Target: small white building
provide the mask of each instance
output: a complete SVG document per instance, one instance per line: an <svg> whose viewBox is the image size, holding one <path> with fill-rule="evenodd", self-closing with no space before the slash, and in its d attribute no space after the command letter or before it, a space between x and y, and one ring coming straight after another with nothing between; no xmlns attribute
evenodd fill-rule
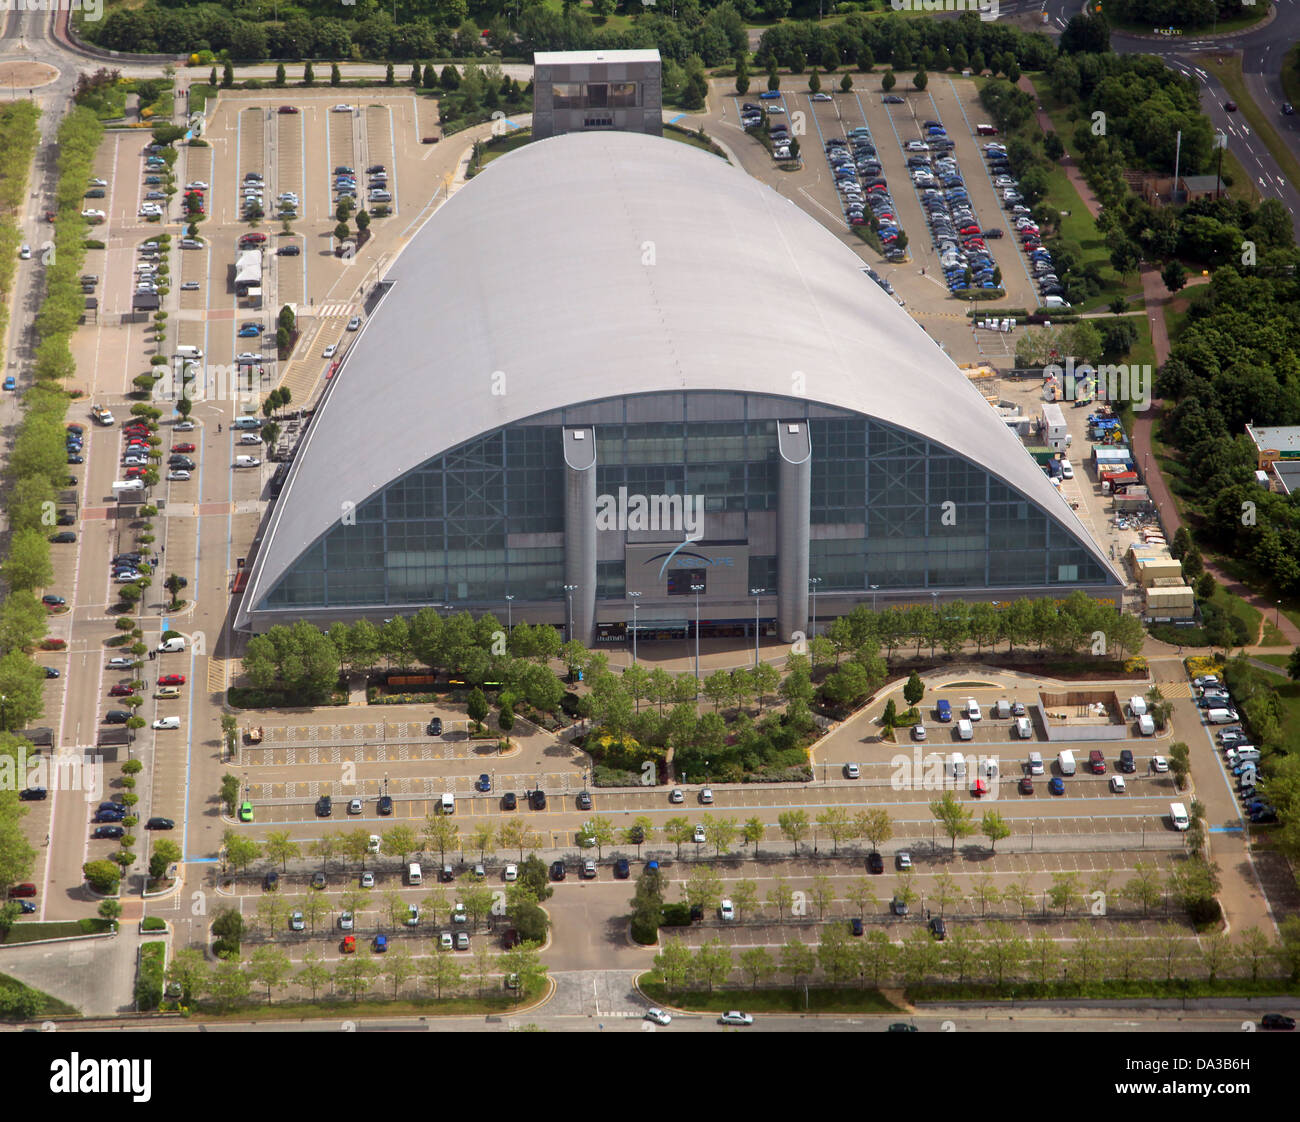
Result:
<svg viewBox="0 0 1300 1122"><path fill-rule="evenodd" d="M533 138L540 139L577 131L616 130L663 136L661 58L657 49L537 52L534 57L534 81Z"/></svg>

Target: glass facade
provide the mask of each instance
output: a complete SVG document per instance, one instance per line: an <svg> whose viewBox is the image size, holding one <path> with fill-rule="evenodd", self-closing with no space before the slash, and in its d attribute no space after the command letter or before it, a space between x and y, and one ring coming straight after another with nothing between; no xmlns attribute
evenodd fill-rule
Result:
<svg viewBox="0 0 1300 1122"><path fill-rule="evenodd" d="M808 418L812 450L809 572L820 578L819 593L936 588L1043 587L1107 582L1107 572L1073 536L982 468L938 443L872 419L790 398L701 392L617 397L514 423L431 459L366 500L308 549L257 607L268 609L501 602L508 592L519 601L564 599L565 470L561 437L564 425L594 425L597 447L597 494L703 495L707 541L708 516L728 516L726 538L750 542L749 585L776 592L775 519L778 497L777 419ZM624 599L624 561L601 560L597 567L597 599Z"/></svg>

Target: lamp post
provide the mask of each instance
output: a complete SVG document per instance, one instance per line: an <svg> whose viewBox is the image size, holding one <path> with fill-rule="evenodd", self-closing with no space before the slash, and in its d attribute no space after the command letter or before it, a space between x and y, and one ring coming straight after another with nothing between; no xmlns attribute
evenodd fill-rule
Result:
<svg viewBox="0 0 1300 1122"><path fill-rule="evenodd" d="M627 594L632 601L633 619L632 634L633 652L633 660L634 666L637 662L637 611L639 599L642 593L638 591L632 591Z"/></svg>
<svg viewBox="0 0 1300 1122"><path fill-rule="evenodd" d="M759 598L766 590L762 588L751 588L751 593L755 598L755 668L757 669L759 665L759 636L760 630L759 611L760 609Z"/></svg>
<svg viewBox="0 0 1300 1122"><path fill-rule="evenodd" d="M874 615L876 612L876 602L877 604L876 594L879 588L879 584L872 584L868 586L873 593L872 598L872 611Z"/></svg>
<svg viewBox="0 0 1300 1122"><path fill-rule="evenodd" d="M1281 602L1279 599L1276 603L1275 622L1275 627L1280 628L1280 606Z"/></svg>
<svg viewBox="0 0 1300 1122"><path fill-rule="evenodd" d="M822 578L816 577L809 577L809 583L812 594L812 613L810 633L810 637L815 637L817 624L816 615L816 591L817 585L821 583Z"/></svg>
<svg viewBox="0 0 1300 1122"><path fill-rule="evenodd" d="M508 621L507 628L508 634L512 629L512 602L515 596L507 593L504 597L507 603Z"/></svg>
<svg viewBox="0 0 1300 1122"><path fill-rule="evenodd" d="M6 717L7 701L7 695L0 694L0 731L7 731L7 721Z"/></svg>
<svg viewBox="0 0 1300 1122"><path fill-rule="evenodd" d="M700 622L699 595L706 587L702 584L692 584L691 589L695 595L695 675L697 684L696 695L698 699L700 676L699 653L699 626Z"/></svg>
<svg viewBox="0 0 1300 1122"><path fill-rule="evenodd" d="M567 584L563 586L567 599L567 636L569 641L573 640L572 599L573 592L577 590L578 585Z"/></svg>

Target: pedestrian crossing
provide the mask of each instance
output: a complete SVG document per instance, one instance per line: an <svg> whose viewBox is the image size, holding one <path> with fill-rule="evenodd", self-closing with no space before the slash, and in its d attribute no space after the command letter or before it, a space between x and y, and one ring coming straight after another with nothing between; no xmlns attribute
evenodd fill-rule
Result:
<svg viewBox="0 0 1300 1122"><path fill-rule="evenodd" d="M323 318L351 316L353 307L347 302L333 302L320 305L292 305L296 317L310 317Z"/></svg>

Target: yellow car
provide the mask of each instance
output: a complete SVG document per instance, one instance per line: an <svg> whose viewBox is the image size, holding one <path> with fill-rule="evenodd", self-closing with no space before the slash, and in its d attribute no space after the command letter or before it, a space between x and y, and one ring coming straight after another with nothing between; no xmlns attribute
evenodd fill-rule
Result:
<svg viewBox="0 0 1300 1122"><path fill-rule="evenodd" d="M173 686L166 686L157 688L156 697L159 699L180 698L180 688Z"/></svg>

